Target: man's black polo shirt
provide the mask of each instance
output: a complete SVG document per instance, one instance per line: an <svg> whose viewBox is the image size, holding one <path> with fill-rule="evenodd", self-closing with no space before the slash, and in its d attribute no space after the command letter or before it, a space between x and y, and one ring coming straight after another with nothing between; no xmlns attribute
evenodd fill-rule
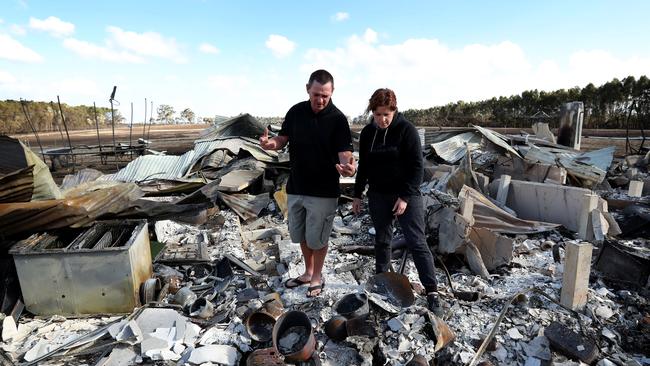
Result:
<svg viewBox="0 0 650 366"><path fill-rule="evenodd" d="M339 196L339 174L334 165L339 163L338 152L353 151L349 126L346 118L331 100L325 109L316 114L312 110L308 100L295 105L287 112L279 135L288 137L291 166L290 177L287 186L287 193L320 197L330 197L334 198Z"/></svg>

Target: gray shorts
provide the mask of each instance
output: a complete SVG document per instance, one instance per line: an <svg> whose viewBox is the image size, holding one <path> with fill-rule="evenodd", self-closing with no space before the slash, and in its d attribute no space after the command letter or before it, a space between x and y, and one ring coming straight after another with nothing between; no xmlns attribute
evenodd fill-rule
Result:
<svg viewBox="0 0 650 366"><path fill-rule="evenodd" d="M324 248L328 243L328 239L331 233L333 225L333 221L338 203L338 198L328 198L300 195L288 194L288 223L289 231L292 242L299 243L305 241L310 249L316 250Z"/></svg>

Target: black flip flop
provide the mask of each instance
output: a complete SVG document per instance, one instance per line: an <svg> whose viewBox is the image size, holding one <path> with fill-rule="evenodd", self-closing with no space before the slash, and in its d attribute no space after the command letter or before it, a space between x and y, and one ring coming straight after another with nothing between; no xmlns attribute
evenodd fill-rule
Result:
<svg viewBox="0 0 650 366"><path fill-rule="evenodd" d="M306 297L311 298L320 296L323 292L325 286L325 282L323 279L320 285L312 286L308 287ZM320 290L320 292L316 295L310 295L313 290Z"/></svg>
<svg viewBox="0 0 650 366"><path fill-rule="evenodd" d="M310 281L305 281L301 280L298 278L291 278L287 280L286 280L284 284L285 288L290 288L288 289L299 287L310 283Z"/></svg>

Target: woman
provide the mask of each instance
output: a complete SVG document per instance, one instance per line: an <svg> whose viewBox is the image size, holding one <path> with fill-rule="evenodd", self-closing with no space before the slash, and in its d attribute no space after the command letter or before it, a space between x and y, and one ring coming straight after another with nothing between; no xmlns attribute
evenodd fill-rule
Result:
<svg viewBox="0 0 650 366"><path fill-rule="evenodd" d="M373 113L370 123L363 128L360 137L358 171L356 176L353 209L356 214L360 213L362 193L368 183L368 202L370 214L376 231L375 240L376 272L381 273L390 269L392 231L393 221L397 218L418 272L420 280L426 291L429 309L437 313L441 312L437 292L437 286L433 256L426 243L423 202L419 189L423 176L423 161L420 138L415 127L398 112L395 93L389 89L379 89L374 92L369 101L367 112Z"/></svg>

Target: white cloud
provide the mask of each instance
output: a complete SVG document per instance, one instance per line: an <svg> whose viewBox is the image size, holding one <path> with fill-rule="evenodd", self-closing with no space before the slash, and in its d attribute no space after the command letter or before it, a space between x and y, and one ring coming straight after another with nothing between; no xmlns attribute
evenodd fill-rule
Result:
<svg viewBox="0 0 650 366"><path fill-rule="evenodd" d="M12 24L9 28L10 32L16 35L17 35L21 36L26 34L26 32L25 28L21 26L16 24Z"/></svg>
<svg viewBox="0 0 650 366"><path fill-rule="evenodd" d="M363 36L363 40L367 43L376 43L378 39L378 35L377 32L376 32L370 28L367 28Z"/></svg>
<svg viewBox="0 0 650 366"><path fill-rule="evenodd" d="M1 17L0 19L0 24L3 24L4 22L4 21Z"/></svg>
<svg viewBox="0 0 650 366"><path fill-rule="evenodd" d="M243 91L247 87L251 84L250 79L245 76L239 75L212 75L207 77L207 83L209 87L222 91L225 93L235 93Z"/></svg>
<svg viewBox="0 0 650 366"><path fill-rule="evenodd" d="M0 71L0 85L11 84L15 83L16 82L16 78L11 74L8 72L1 70Z"/></svg>
<svg viewBox="0 0 650 366"><path fill-rule="evenodd" d="M63 21L57 17L53 16L49 16L47 19L41 20L36 18L30 17L29 23L29 27L33 29L44 31L49 33L53 36L58 37L68 36L74 33L75 26L71 23Z"/></svg>
<svg viewBox="0 0 650 366"><path fill-rule="evenodd" d="M623 59L603 50L577 51L562 58L533 62L521 46L506 40L495 44L473 44L452 48L436 39L410 39L394 44L383 44L378 41L377 32L368 28L363 35L352 35L341 47L330 49L309 49L304 56L304 62L300 69L306 74L318 68L324 68L333 73L336 83L335 101L344 112L351 115L358 115L364 110L367 99L376 88L389 87L396 91L400 108L426 108L460 100L473 101L490 98L494 96L518 94L528 89L552 90L586 85L589 81L597 85L615 77L638 76L648 73L649 58L634 57Z"/></svg>
<svg viewBox="0 0 650 366"><path fill-rule="evenodd" d="M183 63L188 61L182 54L179 46L174 38L164 38L161 34L154 32L149 32L139 33L131 31L126 31L114 26L106 27L111 37L108 44L125 49L142 56L148 56L168 59L178 63Z"/></svg>
<svg viewBox="0 0 650 366"><path fill-rule="evenodd" d="M37 53L14 39L10 36L6 34L0 34L0 59L5 59L13 61L18 61L31 63L40 62L43 60L42 56Z"/></svg>
<svg viewBox="0 0 650 366"><path fill-rule="evenodd" d="M296 44L284 36L272 34L268 38L265 44L272 52L277 58L283 58L288 56L295 50Z"/></svg>
<svg viewBox="0 0 650 366"><path fill-rule="evenodd" d="M217 54L221 51L218 48L211 44L207 43L202 43L201 45L200 43L199 49L201 52L209 54Z"/></svg>
<svg viewBox="0 0 650 366"><path fill-rule="evenodd" d="M348 20L350 17L349 13L345 12L338 12L331 18L335 21L341 22L342 21Z"/></svg>
<svg viewBox="0 0 650 366"><path fill-rule="evenodd" d="M68 38L63 41L63 46L68 49L74 52L80 56L87 59L97 59L111 62L124 63L144 63L144 59L141 57L123 50L116 50L100 46L84 41L79 40L72 38Z"/></svg>
<svg viewBox="0 0 650 366"><path fill-rule="evenodd" d="M150 58L159 58L171 60L177 63L183 63L187 61L186 57L181 54L180 47L173 38L166 38L158 33L152 32L139 33L130 31L125 31L118 27L111 26L107 27L108 37L103 45L101 45L73 38L66 38L63 43L64 47L85 58L92 59L98 59L111 62L124 63L144 63Z"/></svg>

